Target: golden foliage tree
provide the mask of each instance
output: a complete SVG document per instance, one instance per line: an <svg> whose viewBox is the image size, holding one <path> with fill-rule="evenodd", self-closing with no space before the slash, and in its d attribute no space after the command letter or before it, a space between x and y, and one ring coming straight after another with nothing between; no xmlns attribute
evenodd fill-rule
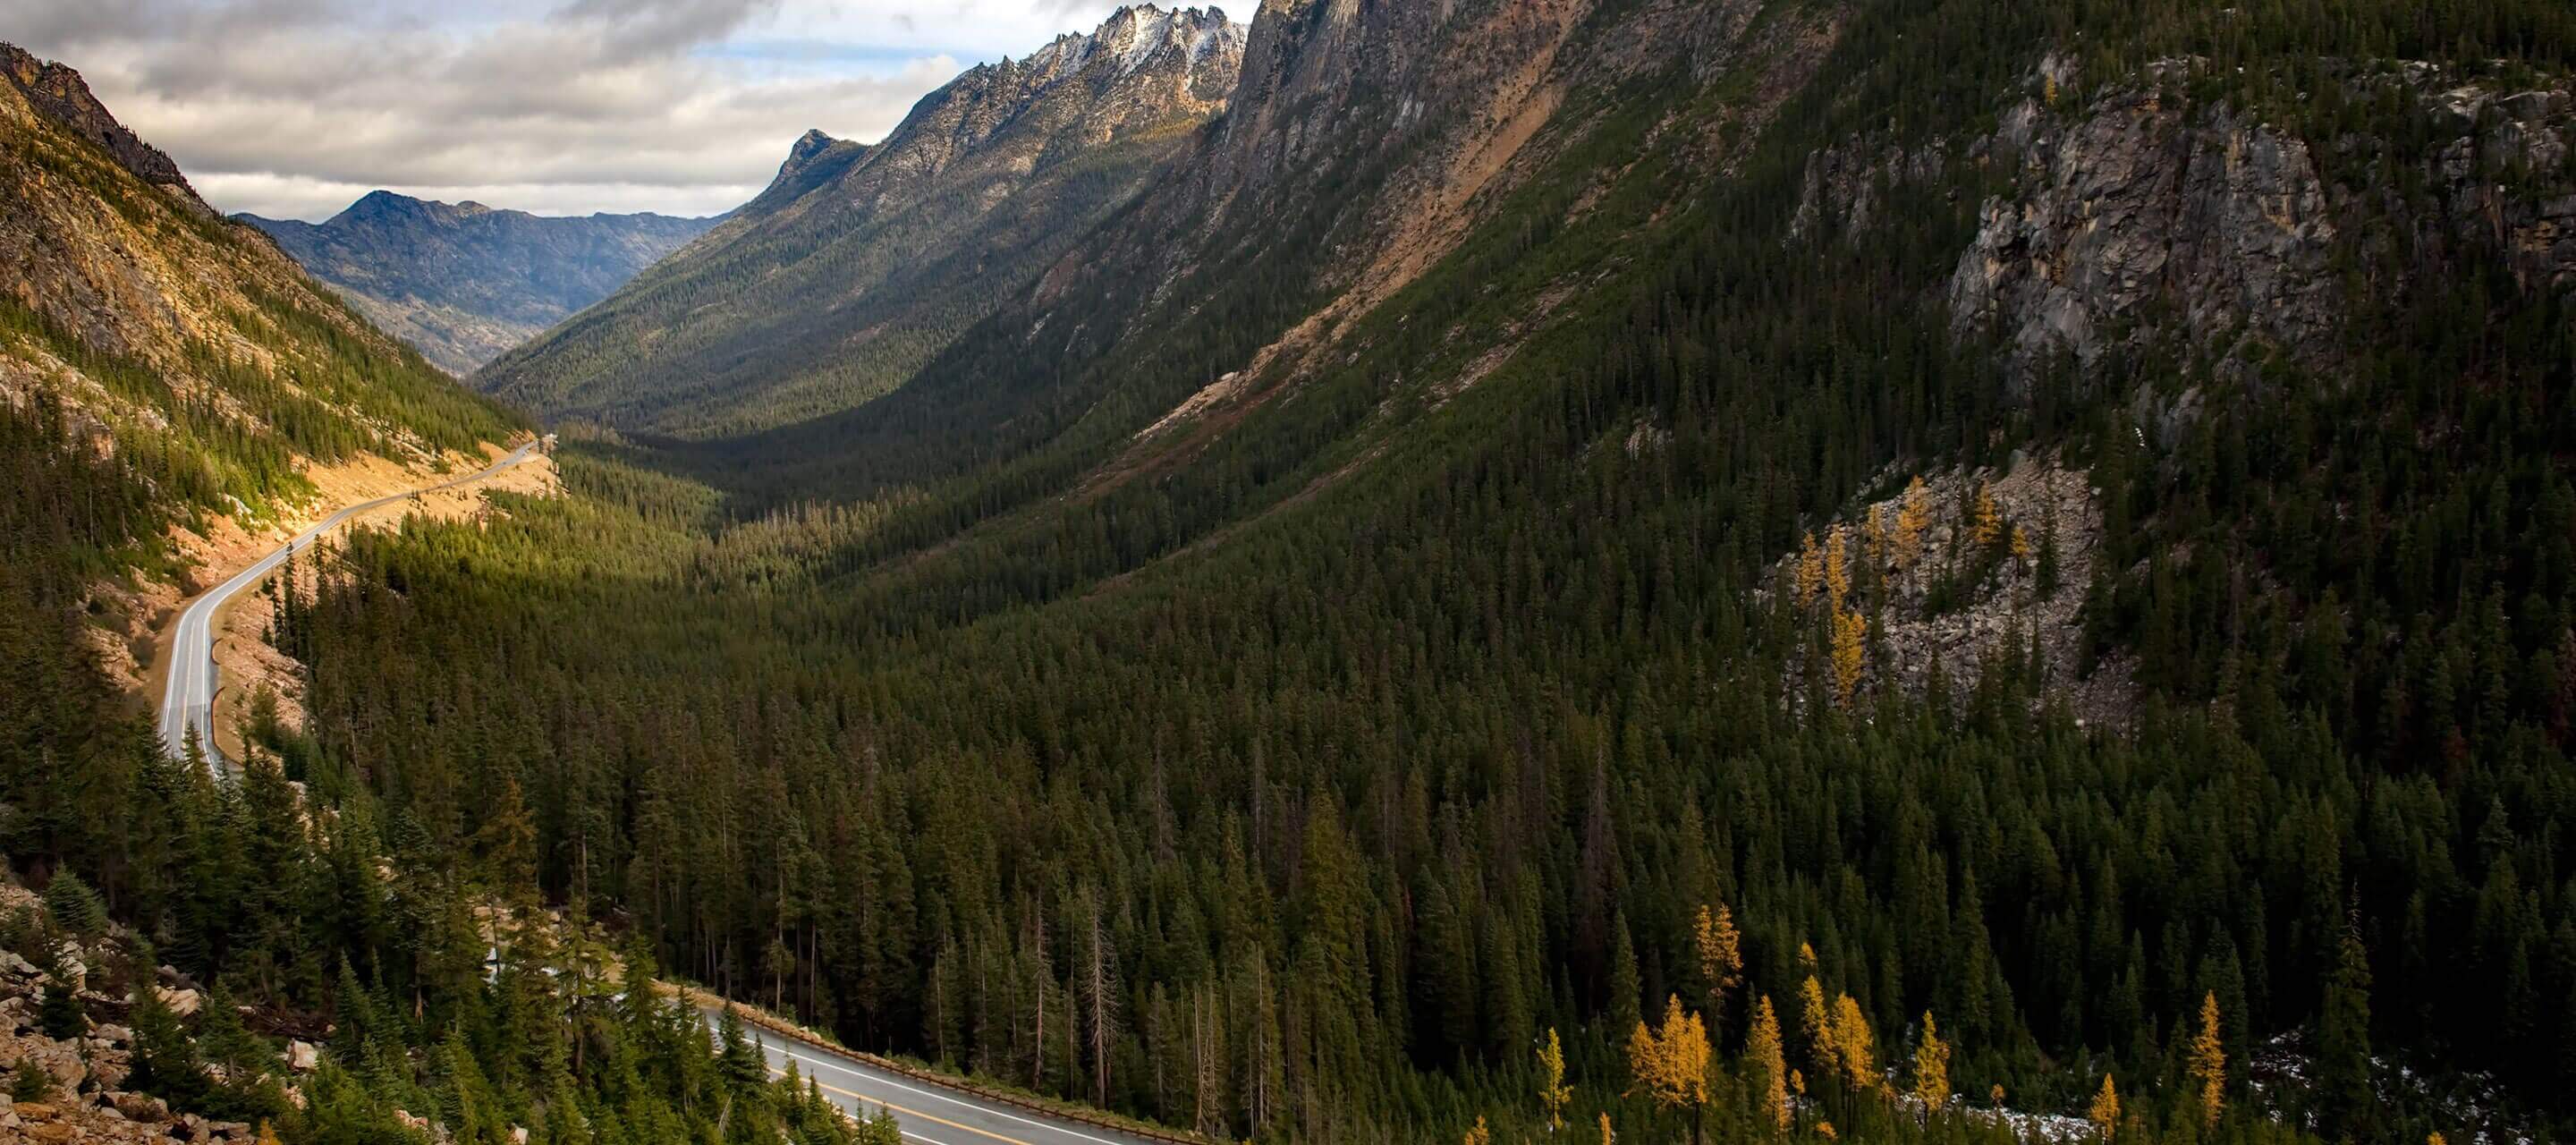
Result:
<svg viewBox="0 0 2576 1145"><path fill-rule="evenodd" d="M1920 556L1922 543L1930 520L1930 497L1919 474L1910 481L1899 507L1893 539L1894 559L1900 569L1909 568Z"/></svg>
<svg viewBox="0 0 2576 1145"><path fill-rule="evenodd" d="M1671 1111L1704 1105L1708 1097L1707 1078L1710 1046L1701 1016L1684 1010L1677 995L1668 996L1667 1009L1660 1031L1652 1030L1641 1020L1628 1041L1628 1055L1634 1080L1658 1106Z"/></svg>
<svg viewBox="0 0 2576 1145"><path fill-rule="evenodd" d="M1973 497L1970 519L1970 539L1979 548L1991 547L2003 538L2004 524L1999 505L1989 485L1980 482Z"/></svg>
<svg viewBox="0 0 2576 1145"><path fill-rule="evenodd" d="M1844 526L1836 525L1828 533L1823 556L1823 586L1829 611L1839 613L1849 592L1851 580L1845 554L1848 548L1848 536Z"/></svg>
<svg viewBox="0 0 2576 1145"><path fill-rule="evenodd" d="M1876 1071L1874 1035L1856 1000L1847 994L1841 994L1836 1001L1830 1028L1836 1057L1842 1068L1844 1078L1853 1089L1865 1091L1878 1088L1884 1084Z"/></svg>
<svg viewBox="0 0 2576 1145"><path fill-rule="evenodd" d="M2102 1086L2089 1107L2088 1116L2101 1138L2107 1142L2113 1138L2121 1112L2121 1105L2112 1076L2106 1072Z"/></svg>
<svg viewBox="0 0 2576 1145"><path fill-rule="evenodd" d="M1915 1050L1913 1093L1928 1113L1946 1106L1950 1100L1949 1065L1951 1047L1939 1038L1933 1015L1927 1010L1923 1016L1921 1033Z"/></svg>
<svg viewBox="0 0 2576 1145"><path fill-rule="evenodd" d="M1782 1130L1789 1128L1792 1118L1788 1087L1788 1072L1783 1051L1781 1030L1770 998L1765 994L1759 998L1753 1008L1746 1053L1747 1060L1758 1075L1757 1092L1770 1119Z"/></svg>
<svg viewBox="0 0 2576 1145"><path fill-rule="evenodd" d="M1712 908L1706 904L1700 907L1694 922L1694 945L1701 977L1706 989L1705 1005L1712 1022L1720 1021L1726 998L1740 982L1743 965L1740 934L1733 923L1730 909L1721 903Z"/></svg>
<svg viewBox="0 0 2576 1145"><path fill-rule="evenodd" d="M1571 1100L1572 1088L1565 1084L1565 1059L1557 1030L1552 1026L1548 1031L1546 1042L1539 1055L1542 1068L1542 1074L1539 1094L1551 1133L1562 1126L1562 1111Z"/></svg>
<svg viewBox="0 0 2576 1145"><path fill-rule="evenodd" d="M1866 662L1866 643L1869 627L1868 618L1857 610L1834 613L1832 621L1830 654L1838 702L1846 707L1850 705L1863 678Z"/></svg>
<svg viewBox="0 0 2576 1145"><path fill-rule="evenodd" d="M1803 536L1796 567L1796 589L1797 601L1802 608L1812 606L1820 593L1824 582L1824 561L1814 533L1810 531Z"/></svg>
<svg viewBox="0 0 2576 1145"><path fill-rule="evenodd" d="M1615 1137L1608 1112L1600 1112L1598 1121L1601 1145L1613 1145Z"/></svg>
<svg viewBox="0 0 2576 1145"><path fill-rule="evenodd" d="M1492 1145L1492 1135L1485 1117L1480 1114L1475 1123L1464 1135L1463 1145Z"/></svg>
<svg viewBox="0 0 2576 1145"><path fill-rule="evenodd" d="M2226 1058L2220 1030L2220 1012L2214 992L2206 994L2200 1012L2199 1029L2190 1048L2189 1073L2198 1086L2197 1097L2205 1127L2215 1125L2223 1109L2226 1074Z"/></svg>
<svg viewBox="0 0 2576 1145"><path fill-rule="evenodd" d="M1840 1072L1836 1041L1833 1032L1833 1016L1817 978L1811 973L1800 986L1802 1036L1809 1056L1809 1065L1820 1078L1829 1079Z"/></svg>

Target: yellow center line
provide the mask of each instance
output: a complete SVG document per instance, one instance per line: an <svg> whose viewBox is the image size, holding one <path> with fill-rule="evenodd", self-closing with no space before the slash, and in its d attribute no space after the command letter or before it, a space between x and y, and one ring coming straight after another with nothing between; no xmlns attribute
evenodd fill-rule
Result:
<svg viewBox="0 0 2576 1145"><path fill-rule="evenodd" d="M810 1073L804 1077L824 1091L848 1097L856 1101L871 1102L905 1116L914 1117L1014 1145L1033 1145L1033 1143L977 1127L956 1122L887 1102L872 1095L865 1095L815 1080ZM771 1065L770 1072L784 1076L787 1070Z"/></svg>

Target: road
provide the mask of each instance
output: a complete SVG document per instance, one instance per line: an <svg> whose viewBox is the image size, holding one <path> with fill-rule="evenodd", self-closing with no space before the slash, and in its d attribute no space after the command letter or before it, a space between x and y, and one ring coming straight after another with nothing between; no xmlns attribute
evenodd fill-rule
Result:
<svg viewBox="0 0 2576 1145"><path fill-rule="evenodd" d="M784 1073L791 1061L801 1076L812 1079L836 1104L854 1113L890 1109L898 1119L905 1141L925 1145L1152 1145L1149 1139L1102 1128L1051 1118L1043 1114L868 1066L857 1059L748 1025L744 1033L757 1039L775 1076ZM712 1031L716 1021L712 1011L702 1011Z"/></svg>
<svg viewBox="0 0 2576 1145"><path fill-rule="evenodd" d="M212 656L214 619L223 606L239 593L260 582L292 554L354 516L408 498L477 481L523 462L543 441L536 438L478 472L446 482L345 507L190 603L177 622L157 731L172 756L183 756L186 732L195 727L210 767L220 770L222 763L214 745L210 713L219 682Z"/></svg>

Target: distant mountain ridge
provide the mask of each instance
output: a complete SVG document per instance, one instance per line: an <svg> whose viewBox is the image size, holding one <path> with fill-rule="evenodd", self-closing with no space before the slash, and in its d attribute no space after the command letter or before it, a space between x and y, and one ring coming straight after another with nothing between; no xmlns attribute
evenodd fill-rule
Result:
<svg viewBox="0 0 2576 1145"><path fill-rule="evenodd" d="M683 218L648 213L578 217L546 217L469 202L449 204L378 189L323 224L240 215L234 217L264 231L317 278L332 286L374 322L410 343L443 369L461 376L607 295L638 272L714 226L721 217Z"/></svg>
<svg viewBox="0 0 2576 1145"><path fill-rule="evenodd" d="M655 432L694 435L758 429L851 407L891 390L1146 185L1151 174L1222 110L1240 69L1246 30L1217 9L1122 8L1091 34L1064 36L1026 57L979 65L928 96L880 143L867 147L814 132L797 141L771 188L688 250L637 278L601 305L492 364L478 380L485 389L549 412Z"/></svg>

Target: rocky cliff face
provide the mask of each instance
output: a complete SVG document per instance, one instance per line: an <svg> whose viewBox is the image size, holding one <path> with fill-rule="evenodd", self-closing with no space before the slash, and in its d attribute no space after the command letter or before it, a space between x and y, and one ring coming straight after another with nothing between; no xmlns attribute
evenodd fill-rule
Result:
<svg viewBox="0 0 2576 1145"><path fill-rule="evenodd" d="M323 224L239 216L270 235L314 276L331 285L371 320L420 349L430 360L452 373L465 374L610 293L637 273L715 225L718 220L645 214L550 218L471 203L447 204L376 190Z"/></svg>
<svg viewBox="0 0 2576 1145"><path fill-rule="evenodd" d="M2331 367L2351 309L2336 263L2339 248L2376 252L2401 243L2414 253L2392 265L2435 270L2447 248L2481 231L2505 241L2525 282L2568 283L2576 274L2576 204L2568 175L2569 98L2564 91L2495 92L2476 85L2449 86L2427 69L2411 75L2354 80L2355 94L2400 83L2437 144L2425 155L2405 155L2378 137L2306 134L2224 105L2194 108L2149 81L2064 110L2025 100L1978 150L2017 167L2015 191L1986 202L1978 235L1959 260L1947 294L1955 332L1997 336L2024 369L2060 352L2087 366L2111 351L2169 334L2221 361L2240 363L2276 350L2309 367ZM2191 65L2175 62L2150 79L2181 79Z"/></svg>
<svg viewBox="0 0 2576 1145"><path fill-rule="evenodd" d="M0 43L0 74L31 107L105 150L124 168L147 183L170 193L174 198L197 213L210 215L214 212L199 197L171 158L127 129L95 98L78 72L61 64L40 60L12 44Z"/></svg>
<svg viewBox="0 0 2576 1145"><path fill-rule="evenodd" d="M738 432L846 408L892 388L1146 183L1151 172L1221 108L1240 66L1245 31L1219 11L1141 6L1120 11L1090 35L1063 37L1024 58L980 65L922 100L883 142L867 148L812 133L796 144L773 186L740 215L581 318L492 366L482 377L488 388L551 411L672 432Z"/></svg>

